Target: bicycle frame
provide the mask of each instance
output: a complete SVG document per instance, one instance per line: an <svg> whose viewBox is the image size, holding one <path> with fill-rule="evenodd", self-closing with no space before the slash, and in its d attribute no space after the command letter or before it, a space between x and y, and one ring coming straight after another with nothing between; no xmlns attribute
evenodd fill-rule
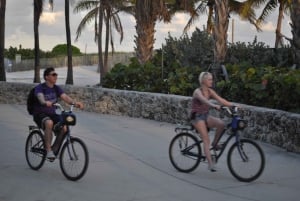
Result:
<svg viewBox="0 0 300 201"><path fill-rule="evenodd" d="M233 143L240 143L240 138L238 126L238 122L241 120L240 116L239 116L234 113L229 112L227 113L231 114L232 118L231 122L227 124L226 128L224 129L216 143L217 144L218 144L220 140L224 135L226 132L229 135L223 144L222 148L220 149L218 153L217 152L213 147L209 149L214 152L211 156L215 156L216 162L217 162L224 152L228 144L234 136L235 138L235 142ZM198 142L182 150L182 154L195 157L197 155L189 151L197 144L198 144L200 145L203 141L201 139L199 135L193 126L189 127L191 128L183 127L179 127L175 128L175 132L181 131L190 133L194 135L198 139L200 139ZM247 161L249 159L248 158L242 149L241 146L238 146L238 150L241 157L243 161ZM205 156L201 156L204 161L206 158ZM228 108L224 107L223 107L224 110ZM195 131L193 132L190 131Z"/></svg>

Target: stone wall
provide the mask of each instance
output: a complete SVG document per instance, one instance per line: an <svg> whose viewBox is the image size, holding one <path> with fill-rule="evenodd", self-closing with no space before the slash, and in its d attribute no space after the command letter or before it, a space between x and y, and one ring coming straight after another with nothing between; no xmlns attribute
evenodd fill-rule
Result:
<svg viewBox="0 0 300 201"><path fill-rule="evenodd" d="M66 92L72 97L85 103L85 111L100 113L105 114L120 115L139 118L144 118L159 121L180 124L188 124L188 117L191 100L191 97L153 93L149 93L130 91L101 88L88 87L62 86ZM242 105L244 109L243 114L245 119L249 120L249 126L245 129L244 136L272 144L293 152L300 152L300 114L291 113L278 110L264 108L245 105ZM0 103L9 104L25 104L27 95L29 91L35 84L0 82ZM227 117L214 110L213 113L227 121Z"/></svg>

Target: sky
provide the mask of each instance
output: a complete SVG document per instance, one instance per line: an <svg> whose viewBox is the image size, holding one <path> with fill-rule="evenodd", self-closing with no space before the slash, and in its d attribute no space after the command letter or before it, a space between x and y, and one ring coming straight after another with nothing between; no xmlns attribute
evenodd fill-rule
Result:
<svg viewBox="0 0 300 201"><path fill-rule="evenodd" d="M6 7L5 48L22 46L22 48L34 49L33 16L33 0L7 0ZM45 5L43 15L41 16L39 28L40 40L40 48L44 51L50 51L58 44L66 44L64 9L64 0L54 0L54 10L50 11L48 7L48 0L45 0ZM232 43L232 30L234 34L234 42L252 42L256 35L259 42L263 42L271 47L274 47L275 39L275 32L277 17L277 8L275 12L267 18L267 22L262 26L263 32L257 32L253 25L246 21L242 21L236 16L231 16L228 32L228 41ZM76 36L76 31L79 24L85 13L73 13L73 8L71 5L70 10L70 23L72 44L80 49L82 53L97 53L97 45L94 41L94 30L93 23L85 28L77 42L74 40ZM188 14L180 13L173 17L171 23L166 24L161 22L156 23L155 43L154 46L155 49L161 48L169 34L173 37L179 38L182 34L183 29L189 19ZM124 32L124 39L120 45L119 34L113 34L115 47L115 51L129 52L134 51L135 44L133 39L136 35L135 26L135 20L133 16L126 14L120 14ZM282 33L290 38L291 32L289 23L290 21L290 16L285 16L282 26ZM188 33L191 34L197 26L202 30L206 22L206 15L202 15L198 21L197 20ZM232 27L232 19L234 19L234 30Z"/></svg>

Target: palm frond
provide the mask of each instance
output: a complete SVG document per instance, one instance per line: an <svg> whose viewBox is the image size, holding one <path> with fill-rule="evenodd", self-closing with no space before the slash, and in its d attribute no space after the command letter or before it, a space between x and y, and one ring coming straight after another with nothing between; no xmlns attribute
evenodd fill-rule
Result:
<svg viewBox="0 0 300 201"><path fill-rule="evenodd" d="M199 19L200 15L205 14L203 13L207 13L206 12L207 1L204 1L202 2L196 7L194 11L190 11L190 18L187 23L185 27L184 28L183 33L187 33L187 32L195 21Z"/></svg>
<svg viewBox="0 0 300 201"><path fill-rule="evenodd" d="M76 32L76 36L75 41L77 41L81 34L82 30L84 30L87 24L88 24L93 21L94 21L96 14L97 16L98 10L99 9L95 8L93 9L85 15L79 24Z"/></svg>

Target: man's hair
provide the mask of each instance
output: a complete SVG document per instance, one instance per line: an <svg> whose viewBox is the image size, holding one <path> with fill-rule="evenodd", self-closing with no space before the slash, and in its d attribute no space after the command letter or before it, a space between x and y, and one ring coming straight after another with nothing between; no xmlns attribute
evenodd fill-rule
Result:
<svg viewBox="0 0 300 201"><path fill-rule="evenodd" d="M52 72L56 70L52 67L49 67L45 69L44 72L43 76L45 80L45 77L51 73Z"/></svg>

